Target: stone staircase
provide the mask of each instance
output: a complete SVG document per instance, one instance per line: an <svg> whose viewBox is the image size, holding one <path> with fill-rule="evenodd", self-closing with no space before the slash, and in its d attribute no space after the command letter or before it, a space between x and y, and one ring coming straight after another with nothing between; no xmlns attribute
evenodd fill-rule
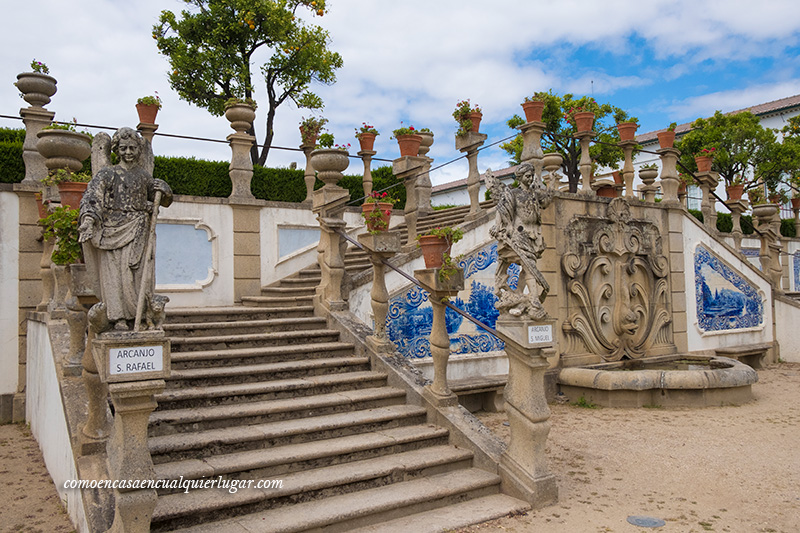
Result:
<svg viewBox="0 0 800 533"><path fill-rule="evenodd" d="M426 409L406 403L405 391L387 385L387 374L373 371L368 358L355 355L355 346L340 340L338 332L328 328L325 319L314 316L310 302L320 275L311 268L272 287L240 307L169 309L165 329L172 342L172 375L150 419L149 446L159 479L232 481L255 480L250 488L161 489L152 520L152 531L236 532L255 531L434 531L465 526L527 509L528 504L500 493L500 477L472 466L473 452L448 444L448 430L427 423ZM352 260L348 268L361 269L361 260ZM256 488L258 480L269 480L267 488Z"/></svg>

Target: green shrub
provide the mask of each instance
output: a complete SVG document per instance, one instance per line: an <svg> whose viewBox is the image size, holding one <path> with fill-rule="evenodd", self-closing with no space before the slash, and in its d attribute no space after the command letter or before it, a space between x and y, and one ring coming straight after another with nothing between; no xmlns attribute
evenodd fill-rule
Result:
<svg viewBox="0 0 800 533"><path fill-rule="evenodd" d="M26 133L25 129L0 128L0 143L17 143L21 144L24 143Z"/></svg>
<svg viewBox="0 0 800 533"><path fill-rule="evenodd" d="M5 183L17 183L22 181L25 176L25 167L22 156L23 146L21 142L0 141L0 182Z"/></svg>
<svg viewBox="0 0 800 533"><path fill-rule="evenodd" d="M256 198L272 201L294 202L298 203L304 201L306 197L306 188L303 170L283 168L266 168L255 165L251 186L251 190Z"/></svg>
<svg viewBox="0 0 800 533"><path fill-rule="evenodd" d="M780 229L781 235L787 237L792 238L796 237L796 230L794 221L793 217L789 219L782 219Z"/></svg>

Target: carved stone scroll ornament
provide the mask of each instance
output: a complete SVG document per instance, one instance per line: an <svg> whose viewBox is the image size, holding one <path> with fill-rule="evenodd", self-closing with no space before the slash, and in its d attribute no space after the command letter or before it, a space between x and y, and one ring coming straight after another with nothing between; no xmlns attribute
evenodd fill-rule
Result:
<svg viewBox="0 0 800 533"><path fill-rule="evenodd" d="M578 335L588 351L608 361L643 357L656 346L668 350L672 343L670 326L671 320L669 294L669 266L667 258L662 254L661 237L658 227L648 221L632 219L629 205L625 199L617 198L609 204L605 218L580 216L571 221L567 229L569 251L562 257L562 268L567 277L568 317L564 324L564 330L567 337Z"/></svg>
<svg viewBox="0 0 800 533"><path fill-rule="evenodd" d="M532 164L522 163L514 174L520 186L513 189L494 177L490 169L486 171L485 180L493 198L497 200L497 221L489 232L498 242L498 264L495 280L495 289L498 300L496 306L499 311L516 317L525 316L538 320L548 316L542 305L550 289L549 285L536 265L545 248L541 227L541 212L552 202L552 192L545 187L539 175L535 174ZM521 266L517 287L513 289L509 283L508 267L515 263Z"/></svg>

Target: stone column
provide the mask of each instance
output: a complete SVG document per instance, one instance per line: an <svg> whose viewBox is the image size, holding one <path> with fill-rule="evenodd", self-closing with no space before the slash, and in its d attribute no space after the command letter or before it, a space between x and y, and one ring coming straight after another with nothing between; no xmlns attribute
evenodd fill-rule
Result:
<svg viewBox="0 0 800 533"><path fill-rule="evenodd" d="M618 145L623 149L624 155L624 163L622 171L622 174L625 191L624 196L628 198L632 198L635 196L634 191L634 180L635 174L632 159L632 154L634 149L638 144L634 139L629 141L621 141Z"/></svg>
<svg viewBox="0 0 800 533"><path fill-rule="evenodd" d="M377 151L371 150L362 150L356 153L362 160L364 166L363 181L362 179L364 194L365 196L369 196L373 190L373 181L371 171L371 161L373 156L377 154ZM313 187L313 180L312 185Z"/></svg>
<svg viewBox="0 0 800 533"><path fill-rule="evenodd" d="M579 166L582 179L581 189L580 192L586 194L594 194L591 185L591 157L589 152L591 139L596 133L592 131L588 131L584 132L577 132L574 136L579 139L581 150L581 154Z"/></svg>
<svg viewBox="0 0 800 533"><path fill-rule="evenodd" d="M679 206L680 202L677 195L679 184L679 180L677 170L677 162L681 151L674 148L661 148L657 152L661 158L662 164L661 179L662 201L665 205Z"/></svg>
<svg viewBox="0 0 800 533"><path fill-rule="evenodd" d="M749 208L747 201L741 200L730 200L724 203L731 210L732 226L732 230L731 234L734 241L734 247L738 253L741 251L741 242L743 237L743 233L741 227L741 214Z"/></svg>
<svg viewBox="0 0 800 533"><path fill-rule="evenodd" d="M780 245L776 242L778 238L773 222L774 218L779 215L779 206L775 204L761 204L753 207L753 216L757 221L757 228L760 234L761 245L760 248L760 259L762 272L770 279L772 284L775 289L780 289L780 282L782 274L782 269L780 263Z"/></svg>
<svg viewBox="0 0 800 533"><path fill-rule="evenodd" d="M531 164L534 168L535 175L541 177L544 164L544 155L541 146L541 138L546 126L545 122L535 121L531 121L519 127L523 137L523 149L521 155L521 162Z"/></svg>
<svg viewBox="0 0 800 533"><path fill-rule="evenodd" d="M152 144L153 139L154 135L158 128L158 124L150 124L141 122L137 125L137 129L144 139L145 139Z"/></svg>
<svg viewBox="0 0 800 533"><path fill-rule="evenodd" d="M417 181L417 204L418 216L425 216L431 214L433 211L431 204L431 195L432 185L430 177L430 170L434 160L427 155L434 141L434 133L417 133L423 138L418 153L419 156L425 159Z"/></svg>
<svg viewBox="0 0 800 533"><path fill-rule="evenodd" d="M66 317L70 332L69 352L62 362L64 375L73 376L80 376L82 371L82 359L85 352L86 341L87 315L86 310L80 302L77 296L86 277L84 264L72 264L68 266L70 283L65 303L66 309Z"/></svg>
<svg viewBox="0 0 800 533"><path fill-rule="evenodd" d="M455 145L456 149L467 155L469 170L467 181L467 187L470 200L470 210L466 217L467 221L475 220L481 216L479 203L480 181L480 176L477 166L477 158L478 150L483 144L488 136L477 132L469 132L464 135L456 136L455 141Z"/></svg>
<svg viewBox="0 0 800 533"><path fill-rule="evenodd" d="M549 365L543 354L545 349L553 349L555 320L549 318L539 321L516 318L506 314L497 320L497 329L504 338L509 362L508 380L504 394L511 435L509 446L500 458L499 472L502 478L503 492L528 501L535 509L557 502L558 491L554 475L548 469L545 450L550 427L550 411L546 401L544 387L544 375Z"/></svg>
<svg viewBox="0 0 800 533"><path fill-rule="evenodd" d="M413 251L416 247L416 238L417 234L416 225L418 217L416 189L416 183L417 177L425 162L426 158L417 156L402 156L393 161L393 172L396 177L403 180L406 190L406 201L404 213L408 232L406 245L402 248L404 252Z"/></svg>
<svg viewBox="0 0 800 533"><path fill-rule="evenodd" d="M23 123L26 128L26 133L23 145L23 158L25 165L25 177L22 183L27 184L41 185L41 179L47 175L47 169L45 165L45 159L38 151L36 147L38 140L37 134L45 127L50 125L55 115L56 114L42 107L32 106L31 107L20 109L20 114L23 119Z"/></svg>
<svg viewBox="0 0 800 533"><path fill-rule="evenodd" d="M800 237L800 207L792 207L792 209L794 216L794 221L796 233L796 236Z"/></svg>
<svg viewBox="0 0 800 533"><path fill-rule="evenodd" d="M464 276L463 269L453 268L445 280L441 274L442 268L416 270L414 273L416 278L429 293L429 297L433 310L433 317L430 341L430 347L433 360L434 375L432 383L424 387L423 394L433 404L442 407L458 405L458 397L448 388L447 373L447 367L450 354L450 340L446 326L446 308L442 301L458 295L458 291L464 289Z"/></svg>
<svg viewBox="0 0 800 533"><path fill-rule="evenodd" d="M711 233L717 232L717 225L716 199L711 193L717 188L719 181L719 177L718 173L710 171L696 173L695 179L698 183L702 193L701 210L704 220L704 224Z"/></svg>
<svg viewBox="0 0 800 533"><path fill-rule="evenodd" d="M382 260L387 260L400 251L401 243L399 232L380 232L375 234L366 233L358 236L359 242L366 248L373 266L373 281L371 293L371 303L374 321L374 333L367 337L366 341L369 348L378 353L391 353L396 348L386 335L386 321L389 307L388 303L389 295L385 281L385 266Z"/></svg>
<svg viewBox="0 0 800 533"><path fill-rule="evenodd" d="M81 430L79 437L79 455L88 455L101 452L105 447L108 436L109 417L110 413L107 402L108 392L107 384L101 380L93 355L92 347L97 333L90 326L88 334L87 343L82 360L82 378L87 395L87 419Z"/></svg>
<svg viewBox="0 0 800 533"><path fill-rule="evenodd" d="M307 195L304 201L306 203L311 204L313 199L314 186L316 181L315 171L311 165L310 156L311 152L315 149L315 145L311 144L303 144L299 146L306 158L306 163L304 175L304 179L307 190Z"/></svg>
<svg viewBox="0 0 800 533"><path fill-rule="evenodd" d="M55 239L53 238L46 240L42 236L43 248L40 260L40 274L42 282L42 300L36 307L36 311L48 311L51 307L55 291L55 278L53 270L51 269L52 261L51 257L55 244Z"/></svg>
<svg viewBox="0 0 800 533"><path fill-rule="evenodd" d="M251 181L253 173L253 167L251 157L251 149L255 141L255 137L245 132L252 127L252 123L256 112L248 106L236 106L239 111L250 109L252 114L237 116L233 119L229 118L231 127L236 131L227 137L232 151L232 156L229 173L232 184L232 191L229 199L237 201L245 201L256 200L251 191ZM232 108L225 112L227 117Z"/></svg>

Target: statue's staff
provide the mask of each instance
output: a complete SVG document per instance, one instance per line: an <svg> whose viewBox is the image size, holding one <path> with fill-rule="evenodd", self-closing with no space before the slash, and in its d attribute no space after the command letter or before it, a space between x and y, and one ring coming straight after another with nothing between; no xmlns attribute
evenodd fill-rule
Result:
<svg viewBox="0 0 800 533"><path fill-rule="evenodd" d="M144 306L147 293L146 289L150 281L151 269L150 265L154 258L152 257L155 240L155 236L158 213L162 195L162 192L157 190L154 197L153 208L149 230L146 243L144 262L143 266L145 269L142 275L139 291L135 318L134 331L139 331L144 310Z"/></svg>

